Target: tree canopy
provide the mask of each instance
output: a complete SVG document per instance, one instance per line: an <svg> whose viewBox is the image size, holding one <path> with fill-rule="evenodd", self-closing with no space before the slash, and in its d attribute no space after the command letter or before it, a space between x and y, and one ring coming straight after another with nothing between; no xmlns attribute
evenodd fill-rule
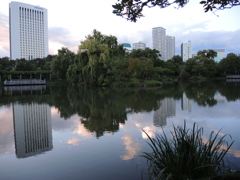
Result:
<svg viewBox="0 0 240 180"><path fill-rule="evenodd" d="M157 6L161 8L165 8L171 5L176 5L181 8L185 6L189 1L190 0L117 0L121 2L114 4L113 7L114 8L113 13L119 16L126 18L126 19L131 21L136 22L138 18L140 18L144 16L142 12L144 7L149 7L149 8ZM203 8L205 12L219 10L221 10L234 7L235 6L239 6L240 4L240 0L200 0L199 4L203 5Z"/></svg>

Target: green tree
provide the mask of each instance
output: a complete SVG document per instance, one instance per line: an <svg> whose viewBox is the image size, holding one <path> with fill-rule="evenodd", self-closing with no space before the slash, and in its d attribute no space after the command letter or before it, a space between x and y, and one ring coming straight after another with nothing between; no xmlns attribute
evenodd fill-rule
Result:
<svg viewBox="0 0 240 180"><path fill-rule="evenodd" d="M222 74L235 75L236 75L240 74L240 57L235 54L231 53L229 53L226 58L224 58L220 61L218 67L219 65L220 72L221 70Z"/></svg>
<svg viewBox="0 0 240 180"><path fill-rule="evenodd" d="M74 61L75 54L66 48L62 47L64 48L58 50L58 54L53 60L51 64L51 67L53 75L54 76L58 79L66 79L66 74L68 69L71 64L73 64L73 59Z"/></svg>
<svg viewBox="0 0 240 180"><path fill-rule="evenodd" d="M176 0L172 1L168 0L117 0L121 2L114 4L113 7L113 13L119 16L126 18L126 19L131 21L136 22L138 18L140 18L144 16L142 12L145 6L150 8L156 6L161 8L165 8L171 5L176 5L181 8L185 6L189 1L187 0ZM201 0L198 2L202 5L205 12L211 11L222 10L227 8L231 8L235 6L239 6L240 4L240 0Z"/></svg>
<svg viewBox="0 0 240 180"><path fill-rule="evenodd" d="M130 58L128 61L128 72L132 78L133 77L138 78L139 80L143 82L146 78L151 77L153 74L153 61L151 59L143 58Z"/></svg>
<svg viewBox="0 0 240 180"><path fill-rule="evenodd" d="M214 77L217 71L217 66L213 59L217 53L214 51L202 50L204 51L199 51L195 57L189 59L185 64L184 70L181 73L186 79L187 75L193 76L208 77Z"/></svg>

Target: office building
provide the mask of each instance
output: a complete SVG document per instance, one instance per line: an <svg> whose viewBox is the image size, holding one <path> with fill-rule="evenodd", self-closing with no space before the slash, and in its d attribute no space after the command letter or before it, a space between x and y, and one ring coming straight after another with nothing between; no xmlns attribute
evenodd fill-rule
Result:
<svg viewBox="0 0 240 180"><path fill-rule="evenodd" d="M23 58L27 60L31 60L37 58L45 58L48 54L48 20L47 9L37 6L27 4L18 2L11 2L9 5L9 17L10 51L10 59L14 60Z"/></svg>
<svg viewBox="0 0 240 180"><path fill-rule="evenodd" d="M122 43L123 47L127 53L130 53L132 50L131 44L127 43Z"/></svg>
<svg viewBox="0 0 240 180"><path fill-rule="evenodd" d="M146 46L146 44L140 41L137 43L133 43L133 48L131 49L140 49L145 50Z"/></svg>
<svg viewBox="0 0 240 180"><path fill-rule="evenodd" d="M188 60L190 58L192 58L192 45L191 41L186 42L188 43L182 43L181 46L181 55L184 62Z"/></svg>
<svg viewBox="0 0 240 180"><path fill-rule="evenodd" d="M161 55L160 59L165 61L167 60L166 53L166 29L165 29L161 27L154 27L156 28L152 28L152 48L157 50L159 51Z"/></svg>
<svg viewBox="0 0 240 180"><path fill-rule="evenodd" d="M16 153L17 158L24 158L36 155L50 150L53 148L52 141L52 128L51 121L50 106L46 104L29 103L25 104L14 103L13 106L14 128L15 145Z"/></svg>
<svg viewBox="0 0 240 180"><path fill-rule="evenodd" d="M225 56L225 49L213 49L216 53L217 51L217 55L218 56L214 57L214 61L216 62L220 62Z"/></svg>
<svg viewBox="0 0 240 180"><path fill-rule="evenodd" d="M175 37L171 36L168 36L167 34L166 39L166 60L172 59L172 58L175 54Z"/></svg>

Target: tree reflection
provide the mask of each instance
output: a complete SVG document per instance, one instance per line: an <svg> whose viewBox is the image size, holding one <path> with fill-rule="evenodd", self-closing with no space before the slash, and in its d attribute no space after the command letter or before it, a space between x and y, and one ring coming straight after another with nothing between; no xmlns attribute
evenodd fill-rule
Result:
<svg viewBox="0 0 240 180"><path fill-rule="evenodd" d="M190 100L194 100L199 106L215 106L218 102L216 95L217 93L222 98L226 97L227 101L234 101L240 98L240 82L231 82L221 81L217 82L184 83L173 85L164 85L163 87L141 88L83 88L59 86L48 87L41 91L32 92L34 91L18 93L20 92L9 92L2 89L0 96L0 106L5 105L9 105L14 102L25 103L31 102L44 103L57 108L61 116L66 120L78 113L81 122L88 131L95 133L97 138L103 136L106 132L111 133L118 132L120 124L124 124L127 119L127 113L132 112L155 112L154 120L154 124L160 126L166 123L163 114L163 109L167 114L169 110L164 107L163 103L166 98L174 100L178 99L182 99L184 93L184 97ZM170 114L166 116L173 116L174 112ZM181 104L186 108L186 104ZM188 107L190 112L192 107Z"/></svg>
<svg viewBox="0 0 240 180"><path fill-rule="evenodd" d="M200 82L202 83L198 83L194 84L193 83L189 84L182 84L183 87L186 94L187 98L192 99L197 102L198 105L201 106L209 106L211 107L217 104L217 100L214 99L214 96L217 91L217 87L215 83L205 82Z"/></svg>

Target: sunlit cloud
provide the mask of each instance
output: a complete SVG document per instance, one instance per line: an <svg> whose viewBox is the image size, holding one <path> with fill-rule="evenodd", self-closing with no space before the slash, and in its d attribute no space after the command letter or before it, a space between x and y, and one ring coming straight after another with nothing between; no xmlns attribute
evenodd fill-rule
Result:
<svg viewBox="0 0 240 180"><path fill-rule="evenodd" d="M80 142L80 139L76 138L71 138L73 139L70 139L66 142L69 144L74 146L78 146Z"/></svg>
<svg viewBox="0 0 240 180"><path fill-rule="evenodd" d="M129 134L127 134L122 137L125 147L125 151L126 149L125 155L121 156L121 159L124 160L128 160L133 159L137 155L141 148L139 143L138 142L134 142L134 140L133 140L131 135Z"/></svg>

